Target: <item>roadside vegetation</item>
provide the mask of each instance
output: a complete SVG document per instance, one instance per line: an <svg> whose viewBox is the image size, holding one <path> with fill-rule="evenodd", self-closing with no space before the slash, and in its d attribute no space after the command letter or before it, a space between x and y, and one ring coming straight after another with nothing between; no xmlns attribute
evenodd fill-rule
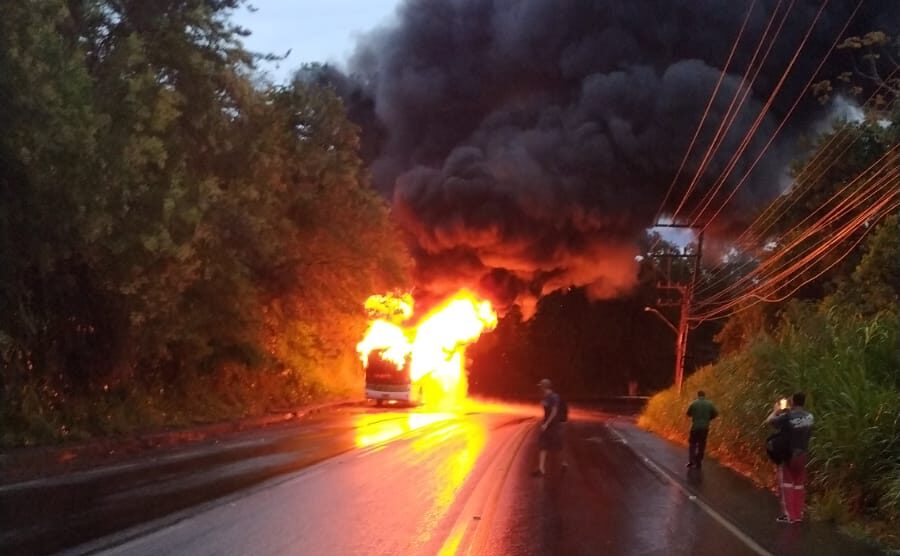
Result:
<svg viewBox="0 0 900 556"><path fill-rule="evenodd" d="M366 323L360 307L368 294L403 284L407 257L382 200L369 186L358 152L358 133L334 92L307 78L316 68L302 69L286 87L259 80L253 65L260 58L241 47L243 32L228 21L241 0L188 0L176 2L30 0L5 4L0 24L0 269L0 448L251 415L355 391L360 375L353 348Z"/></svg>
<svg viewBox="0 0 900 556"><path fill-rule="evenodd" d="M832 520L852 531L874 536L890 546L900 546L900 321L900 217L895 208L890 216L865 226L838 251L851 253L843 260L825 257L801 271L811 277L821 275L783 302L743 308L731 316L717 336L721 352L718 362L701 368L686 380L682 394L671 388L656 395L649 402L638 424L673 440L685 442L688 428L684 411L699 389L705 390L721 412L711 431L708 447L714 456L768 487L775 483L774 467L765 455L764 440L770 431L763 422L776 399L803 389L816 422L811 448L810 474L813 519ZM780 238L795 237L805 217L827 197L837 194L850 179L900 143L900 114L883 101L865 122L843 125L816 140L821 146L836 133L852 133L856 140L843 158L833 164L813 184L806 201L797 203L777 225ZM896 172L898 158L888 158L888 170ZM900 177L885 185L896 192ZM777 242L767 256L772 256L786 241Z"/></svg>
<svg viewBox="0 0 900 556"><path fill-rule="evenodd" d="M810 465L813 518L834 521L847 527L863 526L893 545L900 544L897 534L900 515L900 376L896 368L899 321L896 314L885 313L868 317L798 302L786 307L780 323L773 332L757 335L739 352L723 357L717 364L700 369L686 380L681 396L671 388L651 398L638 424L668 438L687 443L685 409L699 389L705 390L721 413L711 430L708 448L711 454L764 486L775 486L774 468L764 452L764 440L771 432L764 422L775 400L801 388L808 393L808 406L816 418Z"/></svg>

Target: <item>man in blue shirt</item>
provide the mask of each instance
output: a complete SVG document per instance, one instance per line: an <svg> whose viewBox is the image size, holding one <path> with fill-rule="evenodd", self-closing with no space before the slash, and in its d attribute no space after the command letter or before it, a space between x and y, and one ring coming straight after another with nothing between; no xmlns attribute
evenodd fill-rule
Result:
<svg viewBox="0 0 900 556"><path fill-rule="evenodd" d="M551 380L544 378L537 384L543 393L542 405L544 413L541 423L538 441L539 451L539 468L533 472L533 476L544 476L546 472L546 461L548 452L560 452L563 446L561 417L560 413L561 401L560 396L553 391Z"/></svg>

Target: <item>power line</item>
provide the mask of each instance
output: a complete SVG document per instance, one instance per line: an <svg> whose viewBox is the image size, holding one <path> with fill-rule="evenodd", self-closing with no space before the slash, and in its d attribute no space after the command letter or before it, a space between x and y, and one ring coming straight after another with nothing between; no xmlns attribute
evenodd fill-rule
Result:
<svg viewBox="0 0 900 556"><path fill-rule="evenodd" d="M886 185L890 185L891 173L879 179L880 185L873 186L867 193L864 187L881 172L881 168L877 173L873 175L859 188L837 204L826 214L793 239L789 244L783 246L779 252L767 259L758 267L727 288L711 296L707 301L713 300L737 288L742 284L775 264L795 247L828 225L835 222L857 206L861 205L866 199L866 192L869 197L878 192ZM864 172L834 195L803 220L797 227L801 226L813 216L828 205L830 201L835 199L862 176ZM879 160L883 160L888 153ZM892 170L895 174L897 169Z"/></svg>
<svg viewBox="0 0 900 556"><path fill-rule="evenodd" d="M695 249L690 254L686 250L682 253L669 253L658 255L650 255L654 261L654 268L665 280L657 283L657 291L669 293L673 292L678 295L678 300L661 299L656 303L660 306L666 306L679 307L679 318L677 327L665 318L667 324L676 332L675 353L675 371L674 381L679 393L682 388L688 338L690 331L690 314L694 288L699 274L703 245L703 235L702 230L698 235ZM679 279L673 279L672 272L672 263L673 259L693 259L692 269L689 280L685 281L683 276ZM658 267L657 258L666 259L666 271L662 272ZM690 228L690 226L675 224L671 224L664 227L679 228ZM646 310L662 315L659 311L647 306Z"/></svg>
<svg viewBox="0 0 900 556"><path fill-rule="evenodd" d="M887 158L897 149L898 145L894 145L880 157L864 170L838 190L831 195L831 197L822 203L795 226L795 228L801 227L823 210L831 203L852 187L861 179L868 174ZM838 204L838 208L849 199L853 199L853 195L859 192L881 172L884 168L880 168L873 174L847 199ZM709 282L697 291L700 293L707 291L725 278L720 275L716 280ZM813 224L806 232L800 236L800 240L805 239L813 231L816 224ZM832 217L834 209L831 210L820 222ZM746 267L751 261L746 261L739 267ZM796 242L783 249L791 249ZM751 272L757 272L756 268Z"/></svg>
<svg viewBox="0 0 900 556"><path fill-rule="evenodd" d="M701 118L679 166L654 218L654 223L659 224L662 213L667 203L677 181L680 176L698 138L708 116L711 108L718 93L730 66L738 46L742 38L751 14L758 0L752 0L736 37L732 45L731 49L714 88L709 98Z"/></svg>
<svg viewBox="0 0 900 556"><path fill-rule="evenodd" d="M798 174L794 181L800 183L804 174L808 175L812 168L817 167L822 169L814 178L806 180L806 190L801 187L794 188L790 194L780 196L761 213L736 240L736 244L742 244L749 234L755 235L748 243L760 239L788 209L792 207L820 178L840 160L844 153L858 141L860 134L852 134L848 132L853 128L846 124L837 132L832 134L826 144L818 148L814 156ZM840 152L827 157L827 165L823 162L829 146L839 138L841 143ZM780 211L765 228L758 232L753 232L754 227L767 219L770 209L773 213L777 210ZM871 103L884 85L878 87L862 105L863 110ZM888 78L889 80L899 69L895 69ZM850 137L851 141L845 143L844 139ZM784 205L777 209L775 205Z"/></svg>
<svg viewBox="0 0 900 556"><path fill-rule="evenodd" d="M699 183L714 155L722 144L737 116L747 99L754 83L766 61L794 5L795 0L791 1L784 13L778 26L771 38L765 53L757 66L756 62L781 6L784 0L779 0L774 9L751 57L740 83L735 92L723 118L720 123L687 189L682 197L673 214L671 221L675 222L682 209Z"/></svg>
<svg viewBox="0 0 900 556"><path fill-rule="evenodd" d="M850 197L834 208L793 242L736 283L715 295L703 301L700 305L712 305L714 301L728 291L733 291L742 283L755 282L748 291L738 295L730 300L719 302L719 306L711 309L708 313L694 317L700 319L709 318L721 314L753 297L765 302L762 296L767 289L771 290L765 295L775 295L781 289L801 276L800 272L807 266L823 256L862 226L874 219L879 219L898 207L897 198L900 194L900 190L897 186L900 167L895 167L887 174L880 178L878 184L857 198ZM805 253L791 254L792 249L824 226L831 223L844 216L852 209L868 200L872 195L886 189L886 193L859 214L852 218L831 235L825 236L825 240L808 248ZM785 262L780 267L763 276L765 270L779 262ZM787 257L788 261L778 261Z"/></svg>
<svg viewBox="0 0 900 556"><path fill-rule="evenodd" d="M794 295L799 289L813 281L818 279L854 251L872 229L876 228L877 222L900 207L900 203L895 203L880 215L875 216L873 220L867 222L868 225L864 231L843 255L828 265L819 272L802 282L792 290L779 298L761 298L760 301L771 303L784 301Z"/></svg>
<svg viewBox="0 0 900 556"><path fill-rule="evenodd" d="M860 134L849 134L849 126L844 126L837 132L831 135L830 139L818 149L813 157L798 174L795 180L798 184L790 192L775 199L734 242L738 249L748 249L752 243L765 239L765 234L814 186L860 138ZM756 261L752 257L733 268L729 268L727 260L717 264L707 278L705 285L699 289L698 294L707 291L742 269ZM828 148L838 136L842 140L851 137L850 141L835 149L841 152L829 153ZM756 233L753 229L758 223L766 220L766 214L774 214L764 228ZM874 97L877 91L862 105L864 109ZM816 165L816 175L811 178L807 177ZM828 162L824 162L826 153ZM801 180L804 175L807 180Z"/></svg>
<svg viewBox="0 0 900 556"><path fill-rule="evenodd" d="M743 154L749 145L750 141L774 102L798 58L829 1L824 0L811 24L776 86L745 137L743 142L731 164L723 174L706 202L696 213L696 218L691 222L698 222L712 202L737 164L738 160ZM725 200L708 220L704 229L708 228L714 220L731 200L750 175L776 138L799 104L838 42L845 32L863 1L860 0L831 46L824 56L797 98L750 166Z"/></svg>
<svg viewBox="0 0 900 556"><path fill-rule="evenodd" d="M774 295L802 275L796 273L805 265L826 254L851 234L861 227L868 224L863 236L871 230L880 219L896 210L900 204L895 198L899 193L891 192L845 226L838 235L833 236L790 267L738 297L703 314L692 316L693 320L700 322L733 314L733 308L752 300L751 306L763 302L776 302L785 300L805 285L820 277L849 255L862 240L862 237L857 239L847 251L815 275L803 281L787 294L778 298L764 297ZM785 276L792 276L785 281L781 282ZM769 287L771 291L763 293ZM742 310L750 307L745 306Z"/></svg>
<svg viewBox="0 0 900 556"><path fill-rule="evenodd" d="M883 217L900 207L900 203L895 203L891 208L875 218L859 237L842 256L833 261L818 273L804 281L788 293L778 298L764 298L750 294L744 301L749 301L749 298L756 297L753 301L733 310L694 316L692 320L696 323L691 326L696 327L703 322L728 318L735 314L749 309L757 305L762 302L773 303L781 302L791 297L800 289L809 283L819 278L843 260L858 247L858 246Z"/></svg>
<svg viewBox="0 0 900 556"><path fill-rule="evenodd" d="M747 303L771 302L785 299L810 282L820 277L856 248L868 230L851 245L850 249L811 277L804 280L804 269L828 255L863 226L870 225L899 207L897 181L900 175L892 157L899 145L895 144L875 162L836 192L807 216L795 229L799 228L824 211L823 215L796 234L776 252L734 283L700 302L698 306L707 308L704 314L690 315L694 294L709 289L695 290L698 265L689 290L680 286L682 315L694 323L732 313L734 308ZM764 145L721 203L713 204L750 146L751 142L787 81L829 2L824 0L771 92L721 172L691 212L688 227L698 228L701 242L703 234L728 205L748 179L805 96L855 17L864 0L859 0L830 47L824 54L801 91ZM690 182L670 218L674 224L697 187L715 155L725 142L775 44L796 1L791 0L782 13L783 0L778 0L731 101ZM739 237L738 246L760 238L835 165L834 152L840 157L859 139L859 134L851 134L846 126L830 136L796 176L795 194L777 197ZM715 87L709 99L686 152L654 218L657 225L703 129L743 35L756 0L749 7ZM812 239L834 225L837 229L808 245ZM679 346L683 342L679 326ZM864 105L876 97L877 90ZM698 224L701 219L706 220L702 228ZM779 294L789 289L785 297Z"/></svg>

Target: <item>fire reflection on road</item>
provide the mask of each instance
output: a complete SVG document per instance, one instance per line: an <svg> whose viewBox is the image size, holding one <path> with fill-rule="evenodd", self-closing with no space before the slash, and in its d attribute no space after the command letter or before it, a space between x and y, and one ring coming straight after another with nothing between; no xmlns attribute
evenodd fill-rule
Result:
<svg viewBox="0 0 900 556"><path fill-rule="evenodd" d="M485 420L471 418L461 411L447 412L413 412L406 413L388 413L360 415L355 418L355 444L361 448L373 448L380 451L394 440L408 438L406 457L393 460L398 469L405 468L416 471L405 471L405 477L416 485L416 490L422 494L416 530L410 537L416 546L424 546L433 540L439 523L447 515L476 466L488 443L490 431ZM451 546L449 554L453 552L453 546L461 541L460 537L448 540L444 547Z"/></svg>
<svg viewBox="0 0 900 556"><path fill-rule="evenodd" d="M357 448L364 448L387 442L408 433L439 422L448 420L454 417L454 413L428 413L410 412L408 413L382 413L357 415L354 421L355 436L354 441Z"/></svg>
<svg viewBox="0 0 900 556"><path fill-rule="evenodd" d="M438 506L445 511L454 500L458 491L468 477L487 442L488 430L480 423L465 422L465 424L458 425L459 432L457 432L452 440L453 455L446 459L436 473L443 486L439 488L436 500ZM436 441L432 441L421 449L430 450ZM454 433L448 431L448 436ZM416 442L423 442L424 439Z"/></svg>

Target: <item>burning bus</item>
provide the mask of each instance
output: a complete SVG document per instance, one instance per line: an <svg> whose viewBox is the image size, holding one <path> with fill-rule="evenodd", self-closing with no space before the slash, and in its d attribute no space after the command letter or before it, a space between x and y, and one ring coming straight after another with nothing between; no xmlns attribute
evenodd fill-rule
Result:
<svg viewBox="0 0 900 556"><path fill-rule="evenodd" d="M458 402L466 397L465 348L479 338L482 332L496 328L497 316L489 301L482 300L467 290L462 290L431 310L413 326L403 324L413 315L413 301L411 296L373 296L365 303L371 318L366 334L357 347L366 377L366 397L380 403L387 399L416 403L441 404Z"/></svg>
<svg viewBox="0 0 900 556"><path fill-rule="evenodd" d="M384 358L381 352L372 351L368 356L365 368L365 395L367 400L374 400L379 407L386 401L397 401L416 404L422 401L423 386L414 386L411 377L411 365L409 360L400 368L393 362Z"/></svg>

